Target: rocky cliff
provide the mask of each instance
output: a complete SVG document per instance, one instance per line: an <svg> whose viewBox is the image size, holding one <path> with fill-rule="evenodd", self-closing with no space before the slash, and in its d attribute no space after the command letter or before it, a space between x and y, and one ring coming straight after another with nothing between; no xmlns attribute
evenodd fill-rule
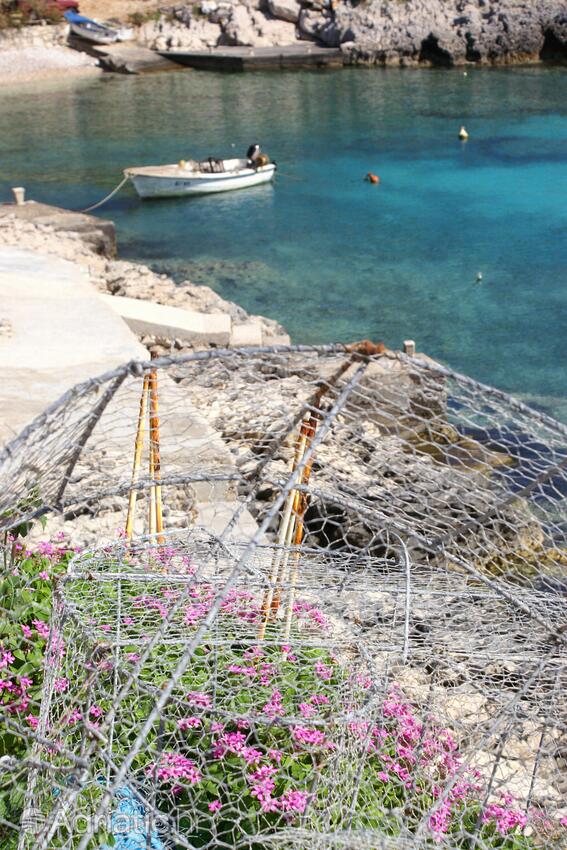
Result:
<svg viewBox="0 0 567 850"><path fill-rule="evenodd" d="M372 0L248 0L240 3L228 0L202 0L200 4L169 7L159 19L148 22L139 29L139 41L159 49L179 49L198 50L223 45L271 46L293 44L300 40L311 40L332 47L341 46L347 64L416 65L452 66L469 63L488 64L504 64L514 62L567 62L567 5L565 0Z"/></svg>

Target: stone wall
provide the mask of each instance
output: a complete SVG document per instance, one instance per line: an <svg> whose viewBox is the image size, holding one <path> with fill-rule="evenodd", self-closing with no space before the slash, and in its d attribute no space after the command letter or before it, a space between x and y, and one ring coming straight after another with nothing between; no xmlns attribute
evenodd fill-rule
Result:
<svg viewBox="0 0 567 850"><path fill-rule="evenodd" d="M47 25L37 24L37 25L0 30L0 51L15 50L20 50L37 47L50 47L65 46L69 30L68 24Z"/></svg>

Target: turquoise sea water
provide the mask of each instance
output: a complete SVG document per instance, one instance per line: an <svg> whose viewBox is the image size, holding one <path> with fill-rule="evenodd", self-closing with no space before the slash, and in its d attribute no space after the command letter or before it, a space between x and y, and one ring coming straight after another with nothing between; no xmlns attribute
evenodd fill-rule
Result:
<svg viewBox="0 0 567 850"><path fill-rule="evenodd" d="M117 183L125 166L173 161L243 151L256 140L279 162L277 185L199 199L140 202L128 188L99 213L116 221L121 256L149 262L208 285L253 312L274 316L301 342L346 341L367 337L398 347L408 337L423 351L479 379L515 393L567 420L567 73L566 69L513 68L494 69L394 71L353 69L336 72L225 75L184 72L134 78L112 78L0 91L0 193L5 196L10 185L25 185L32 198L73 208L97 201ZM362 181L368 170L381 175L378 187ZM464 122L471 136L466 144L457 139L458 128Z"/></svg>

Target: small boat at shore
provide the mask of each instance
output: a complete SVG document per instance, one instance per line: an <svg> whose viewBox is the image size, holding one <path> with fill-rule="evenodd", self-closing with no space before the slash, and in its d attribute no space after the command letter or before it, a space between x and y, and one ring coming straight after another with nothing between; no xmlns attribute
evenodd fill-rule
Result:
<svg viewBox="0 0 567 850"><path fill-rule="evenodd" d="M247 158L219 159L209 158L203 161L182 160L177 164L131 168L125 170L124 175L130 179L141 198L157 198L209 194L246 188L270 182L274 178L277 166L264 154L260 152L259 146L255 145L249 149Z"/></svg>
<svg viewBox="0 0 567 850"><path fill-rule="evenodd" d="M102 45L115 43L119 41L125 40L132 35L132 31L119 31L114 28L85 17L73 11L70 11L63 14L69 25L71 34L88 42Z"/></svg>

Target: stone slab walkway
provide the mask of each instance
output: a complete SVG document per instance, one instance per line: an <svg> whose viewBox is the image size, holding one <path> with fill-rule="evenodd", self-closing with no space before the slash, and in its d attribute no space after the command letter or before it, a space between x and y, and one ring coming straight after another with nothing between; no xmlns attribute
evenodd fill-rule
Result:
<svg viewBox="0 0 567 850"><path fill-rule="evenodd" d="M148 353L120 317L96 291L79 265L64 260L12 247L0 246L0 447L13 439L27 424L73 385L112 369L132 359L148 360ZM181 387L160 372L160 403L162 442L162 472L172 475L195 471L211 474L211 480L192 484L188 491L163 491L168 511L166 523L178 529L198 524L220 535L237 507L234 483L228 480L214 481L214 473L236 471L233 456L218 434L195 409ZM97 485L109 491L130 480L133 440L136 430L140 392L140 379L128 379L105 411L77 465L77 476L67 484L67 497L75 496L77 504ZM84 545L104 535L109 536L123 523L124 505L112 503L105 512L101 502L102 513L92 519L79 517L71 533ZM256 531L256 522L245 510L232 536L248 540ZM63 518L51 517L49 524L50 533L68 527ZM146 532L141 514L135 530L140 534ZM11 459L20 468L26 465L26 456Z"/></svg>
<svg viewBox="0 0 567 850"><path fill-rule="evenodd" d="M33 418L71 386L132 359L148 359L147 352L117 314L104 304L79 266L52 256L37 254L16 248L0 247L0 316L4 331L0 336L0 445L9 441Z"/></svg>

